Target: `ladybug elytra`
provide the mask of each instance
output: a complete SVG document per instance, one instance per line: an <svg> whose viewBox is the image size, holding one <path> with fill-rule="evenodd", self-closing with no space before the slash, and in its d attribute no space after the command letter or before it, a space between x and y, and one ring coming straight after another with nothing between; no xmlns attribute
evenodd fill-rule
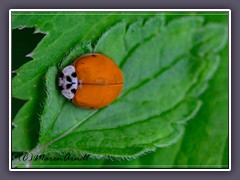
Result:
<svg viewBox="0 0 240 180"><path fill-rule="evenodd" d="M123 74L119 68L111 59L104 55L100 54L90 53L79 57L70 65L65 67L60 74L58 78L58 84L61 90L62 95L79 107L86 108L96 109L101 108L108 105L114 101L122 91L123 83Z"/></svg>

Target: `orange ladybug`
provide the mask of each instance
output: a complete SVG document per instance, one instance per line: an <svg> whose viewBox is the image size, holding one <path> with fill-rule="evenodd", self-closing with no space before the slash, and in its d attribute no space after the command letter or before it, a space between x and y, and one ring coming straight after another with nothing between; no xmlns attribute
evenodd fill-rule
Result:
<svg viewBox="0 0 240 180"><path fill-rule="evenodd" d="M109 58L102 54L98 54L90 53L79 57L70 65L64 68L60 74L58 78L58 84L61 90L62 95L79 107L91 109L96 109L101 108L108 105L114 101L122 91L123 83L123 75L121 71L117 65Z"/></svg>

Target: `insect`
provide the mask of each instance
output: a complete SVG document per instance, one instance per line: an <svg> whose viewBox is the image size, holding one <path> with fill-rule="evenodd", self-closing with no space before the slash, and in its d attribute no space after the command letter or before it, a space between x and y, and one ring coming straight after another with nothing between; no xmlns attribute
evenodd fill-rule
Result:
<svg viewBox="0 0 240 180"><path fill-rule="evenodd" d="M108 105L114 101L118 97L122 90L123 86L123 74L119 68L111 59L106 56L102 54L89 53L79 57L70 65L63 68L58 77L58 85L61 90L62 95L79 107L83 108L92 109L96 109L101 108Z"/></svg>

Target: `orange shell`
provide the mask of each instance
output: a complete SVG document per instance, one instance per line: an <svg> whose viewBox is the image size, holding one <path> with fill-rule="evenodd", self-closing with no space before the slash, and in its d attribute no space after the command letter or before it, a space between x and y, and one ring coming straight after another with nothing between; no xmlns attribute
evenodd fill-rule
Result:
<svg viewBox="0 0 240 180"><path fill-rule="evenodd" d="M121 71L115 63L109 58L101 54L87 54L78 58L72 63L75 68L76 72L78 78L82 83L78 88L72 100L74 104L80 107L87 108L92 108L97 109L108 105L114 101L122 91L123 83L123 75Z"/></svg>

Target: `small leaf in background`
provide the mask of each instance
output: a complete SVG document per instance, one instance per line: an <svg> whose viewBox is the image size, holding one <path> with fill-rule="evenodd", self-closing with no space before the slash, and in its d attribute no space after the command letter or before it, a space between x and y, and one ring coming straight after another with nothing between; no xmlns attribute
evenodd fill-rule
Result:
<svg viewBox="0 0 240 180"><path fill-rule="evenodd" d="M23 108L19 111L15 118L15 120L13 124L14 127L12 131L12 140L13 138L12 145L12 149L16 152L21 152L26 150L24 149L30 149L37 145L35 139L38 139L38 134L37 132L39 131L38 122L38 118L36 115L35 110L31 109L37 104L38 106L39 104L33 100L29 100L28 102L24 104ZM29 134L33 135L31 136L33 137L29 138ZM33 121L32 117L36 117L35 118Z"/></svg>
<svg viewBox="0 0 240 180"><path fill-rule="evenodd" d="M200 140L205 131L201 125L197 126L194 122L195 118L200 120L209 115L209 121L212 117L210 112L204 110L209 102L201 96L208 87L208 83L218 69L221 57L218 52L225 47L227 39L227 29L225 25L215 23L203 24L204 18L200 16L193 16L176 18L165 24L163 14L147 18L131 21L123 20L101 33L92 33L99 36L96 42L92 41L98 37L93 37L89 34L90 41L85 41L81 38L73 43L73 36L69 35L68 45L60 47L54 51L60 56L63 48L70 48L69 44L75 44L72 50L59 65L60 69L68 64L78 56L91 51L107 55L119 65L124 74L124 89L120 97L110 105L102 109L96 110L83 110L76 107L62 97L56 85L56 78L58 71L56 64L60 62L60 58L56 58L53 63L44 64L38 60L32 63L39 62L44 69L49 68L45 77L47 92L43 112L40 118L41 131L37 147L31 151L33 154L42 153L50 155L70 153L77 157L88 154L97 159L85 163L86 167L110 167L115 163L122 167L141 167L145 165L160 167L190 167L194 165L212 165L223 162L222 154L226 152L226 132L218 142L224 142L221 154L211 161L207 155L203 159L198 155L199 151L191 148L198 146L198 138L204 149L205 143ZM57 167L62 168L62 164L53 162L44 164L40 162L32 162L30 167ZM119 163L106 161L105 158L131 159L135 157L135 160ZM84 167L84 162L65 163L64 168L74 167ZM40 68L38 72L33 70L26 73L43 74L44 70ZM41 56L36 55L37 58L44 57L46 47L42 46ZM17 166L23 163L15 160L12 165ZM39 17L32 21L27 19L27 23L38 22ZM226 123L227 118L223 114L222 124ZM156 151L144 157L138 157L152 151ZM189 151L185 154L184 146L189 147ZM63 41L62 37L55 36L56 40ZM49 45L46 38L41 44ZM214 139L217 132L208 131L215 134L209 140ZM24 95L19 90L19 96L27 96L28 92ZM188 124L192 125L194 129L188 130ZM53 26L42 23L44 28ZM223 109L227 109L227 104L225 100ZM210 130L214 129L214 124L209 126ZM191 137L194 137L194 143L191 143ZM216 150L217 145L211 147ZM208 105L211 110L213 105ZM15 82L19 83L17 77ZM195 137L190 134L195 133ZM187 156L193 151L192 155ZM200 115L197 114L200 109ZM226 92L225 88L222 93Z"/></svg>

